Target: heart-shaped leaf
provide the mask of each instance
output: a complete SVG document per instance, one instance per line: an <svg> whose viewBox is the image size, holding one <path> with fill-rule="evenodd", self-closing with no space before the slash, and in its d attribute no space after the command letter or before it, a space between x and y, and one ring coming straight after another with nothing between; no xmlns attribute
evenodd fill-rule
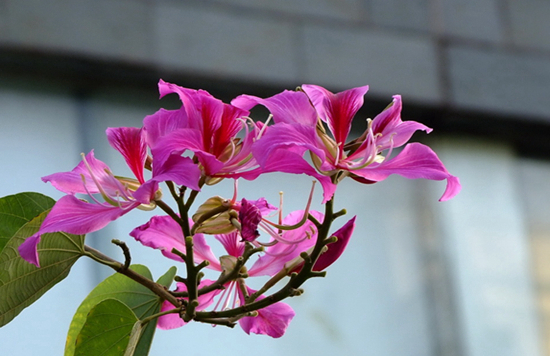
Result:
<svg viewBox="0 0 550 356"><path fill-rule="evenodd" d="M22 226L8 242L0 254L0 326L7 324L25 308L30 305L56 284L65 278L76 261L84 252L84 235L74 235L63 233L44 234L41 241L37 247L41 262L41 269L20 258L18 250L19 245L28 237L37 232L48 211L46 211Z"/></svg>
<svg viewBox="0 0 550 356"><path fill-rule="evenodd" d="M12 236L25 224L43 212L51 208L55 202L52 198L46 196L39 193L25 192L0 198L0 253Z"/></svg>
<svg viewBox="0 0 550 356"><path fill-rule="evenodd" d="M75 344L78 336L86 320L87 315L92 308L102 301L110 298L118 300L128 306L140 320L159 312L162 304L161 299L155 294L147 288L127 277L121 274L114 274L103 281L86 297L77 310L74 316L69 329L64 356L75 356ZM155 330L156 326L156 320L148 323L143 332L138 344L134 355L145 356L148 354ZM168 289L176 273L176 268L172 267L163 276L159 278L159 283ZM133 265L129 268L149 279L152 279L151 273L147 267L140 265Z"/></svg>
<svg viewBox="0 0 550 356"><path fill-rule="evenodd" d="M131 309L123 303L115 299L106 299L94 306L88 314L85 322L76 340L75 356L91 356L95 355L110 356L123 356L128 345L133 328L139 320Z"/></svg>

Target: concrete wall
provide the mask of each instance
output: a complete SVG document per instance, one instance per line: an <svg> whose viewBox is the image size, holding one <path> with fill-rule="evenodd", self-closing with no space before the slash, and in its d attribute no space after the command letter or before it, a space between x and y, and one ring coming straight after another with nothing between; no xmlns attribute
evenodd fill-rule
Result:
<svg viewBox="0 0 550 356"><path fill-rule="evenodd" d="M479 110L548 120L550 76L549 3L539 0L317 0L285 0L281 1L245 0L157 0L76 0L68 2L60 0L1 0L0 5L0 48L24 50L42 54L53 53L140 65L152 70L199 76L212 79L228 79L291 87L304 83L316 83L338 89L370 83L372 95L388 98L390 94L401 93L409 101L453 108Z"/></svg>

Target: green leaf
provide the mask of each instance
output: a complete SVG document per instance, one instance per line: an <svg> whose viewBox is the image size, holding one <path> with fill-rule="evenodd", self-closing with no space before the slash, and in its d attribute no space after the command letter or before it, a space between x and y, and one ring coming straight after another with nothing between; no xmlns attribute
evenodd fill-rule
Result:
<svg viewBox="0 0 550 356"><path fill-rule="evenodd" d="M85 322L88 312L98 303L109 298L116 299L128 306L140 320L159 312L161 307L161 299L155 294L147 288L125 276L116 273L103 281L86 297L77 310L70 325L64 355L69 356L75 356L75 344L77 337ZM135 352L135 356L145 356L148 354L155 330L157 321L155 320L148 323L143 332ZM168 288L176 272L173 266L169 271L159 278L159 283ZM147 267L140 265L131 265L131 269L147 278L152 279L151 273Z"/></svg>
<svg viewBox="0 0 550 356"><path fill-rule="evenodd" d="M2 251L9 240L23 225L30 221L41 213L51 208L55 202L52 198L46 196L38 193L26 192L0 198L0 252Z"/></svg>
<svg viewBox="0 0 550 356"><path fill-rule="evenodd" d="M106 299L93 307L88 314L85 322L76 340L75 356L92 356L96 355L109 356L123 356L129 343L130 336L136 323L141 324L132 310L123 303L115 299Z"/></svg>
<svg viewBox="0 0 550 356"><path fill-rule="evenodd" d="M84 245L84 235L74 235L63 233L44 234L41 241L37 246L41 264L40 269L21 258L18 251L19 245L28 237L37 232L48 211L46 211L22 226L8 242L0 255L0 326L7 324L25 308L30 305L56 284L65 278L78 258L83 255Z"/></svg>
<svg viewBox="0 0 550 356"><path fill-rule="evenodd" d="M174 280L174 278L177 272L177 268L173 265L166 273L157 280L157 282L167 288L169 288Z"/></svg>

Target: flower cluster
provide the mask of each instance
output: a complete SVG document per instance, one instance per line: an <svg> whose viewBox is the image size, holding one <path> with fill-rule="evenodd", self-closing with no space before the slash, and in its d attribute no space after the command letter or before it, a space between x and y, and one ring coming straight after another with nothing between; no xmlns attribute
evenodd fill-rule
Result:
<svg viewBox="0 0 550 356"><path fill-rule="evenodd" d="M334 94L320 86L304 85L295 91L286 91L268 98L240 95L228 105L205 91L183 88L160 80L159 95L177 94L183 106L177 110L161 110L145 118L141 128L123 127L107 129L108 141L124 158L134 178L116 176L105 163L95 158L93 151L82 156L82 160L72 171L54 174L41 178L67 195L57 201L37 233L26 239L18 251L25 260L39 266L37 246L43 234L62 231L73 234L85 234L96 231L135 208L145 210L159 208L165 213L134 229L130 235L146 246L160 250L164 256L186 264L188 274L172 293L181 304L165 301L158 326L165 329L179 327L191 320L218 323L226 310L238 310L231 321L238 321L244 331L282 337L295 312L280 300L299 290L293 286L286 295L273 294L269 300L263 294L282 278L291 275L296 286L332 264L342 253L354 230L355 216L333 233L329 231L332 221L341 214L332 212L332 199L338 183L347 176L363 185L378 182L395 173L404 177L448 181L441 200L448 200L460 191L459 179L448 172L435 153L428 147L419 143L407 143L416 130L432 131L421 123L401 120L401 96L395 95L390 105L373 119L368 119L365 132L355 139L349 139L352 120L361 107L368 87L359 87ZM322 185L323 203L329 208L323 213L309 210L310 196L306 209L282 216L282 207L276 208L262 198L258 200L237 199L237 188L232 199L209 197L191 217L189 211L198 194L207 186L228 178L253 180L270 171L310 175ZM269 109L273 124L256 122L247 116L256 104ZM247 278L265 275L272 279L257 291L246 285ZM164 202L160 187L164 181L178 206L177 213ZM217 280L202 279L198 271L204 268L220 272ZM216 257L209 245L218 240L227 253ZM260 256L247 268L246 263L253 254ZM86 194L92 202L79 199L75 194ZM402 150L393 157L392 150L402 146ZM204 311L215 303L212 313ZM278 222L269 221L272 216L278 216Z"/></svg>

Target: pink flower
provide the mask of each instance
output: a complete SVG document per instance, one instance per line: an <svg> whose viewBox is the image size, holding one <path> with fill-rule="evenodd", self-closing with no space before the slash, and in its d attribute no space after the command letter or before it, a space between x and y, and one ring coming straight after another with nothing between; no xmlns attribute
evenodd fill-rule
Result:
<svg viewBox="0 0 550 356"><path fill-rule="evenodd" d="M197 190L200 172L191 159L184 157L170 157L160 165L153 159L153 177L146 181L143 174L143 170L147 157L147 152L141 129L123 127L107 129L107 137L112 146L122 154L136 178L116 178L107 165L94 157L92 150L72 171L52 174L41 179L45 182L51 182L54 187L68 194L56 202L37 233L26 239L19 249L21 257L39 267L39 260L36 248L42 234L61 231L72 234L85 234L96 231L104 227L111 221L115 220L135 208L150 210L155 207L154 201L160 197L158 182L170 180ZM96 204L86 202L75 197L78 193L87 194ZM96 193L102 196L103 202L95 198Z"/></svg>
<svg viewBox="0 0 550 356"><path fill-rule="evenodd" d="M299 258L299 254L312 248L317 238L317 232L312 222L308 221L296 229L283 232L276 242L272 236L271 244L265 250L264 255L257 259L247 271L248 277L265 276L273 276L284 268L286 264ZM185 252L185 244L181 227L169 216L155 216L148 223L133 230L130 234L144 245L161 250L164 255L170 258L181 261L180 257L170 252L174 248ZM207 268L220 272L233 270L238 258L243 255L245 244L241 235L236 231L228 234L215 235L215 239L221 243L228 255L217 258L207 243L204 235L199 233L193 236L194 254L195 262L199 263L206 260L210 263ZM294 311L286 304L279 302L260 310L258 316L241 318L240 324L246 332L265 334L275 337L281 337L294 315ZM229 281L225 287L213 309L217 310L238 306L244 303L244 297L238 286L238 281ZM298 223L303 217L304 211L297 211L288 215L281 223L291 225ZM318 219L322 218L322 214L313 211L309 212ZM266 204L262 199L255 202L261 206ZM173 321L170 325L176 325Z"/></svg>
<svg viewBox="0 0 550 356"><path fill-rule="evenodd" d="M244 118L249 112L225 103L203 90L194 90L180 87L160 80L159 87L161 97L171 93L177 93L182 103L182 107L178 110L160 110L156 113L145 118L144 123L148 143L152 148L153 156L157 156L161 160L165 160L173 155L178 156L188 150L194 153L198 160L205 175L214 183L219 179L226 178L236 178L255 179L261 172L251 153L251 145L260 133L260 126L255 124L249 129ZM244 139L239 139L236 135L244 129Z"/></svg>
<svg viewBox="0 0 550 356"><path fill-rule="evenodd" d="M460 191L460 181L448 172L435 153L428 147L418 143L410 144L394 158L390 158L392 149L404 145L416 130L431 132L429 128L417 122L401 120L401 97L396 95L391 105L371 121L369 119L367 130L357 139L347 142L353 118L363 104L363 96L369 90L367 86L355 88L335 94L321 87L313 85L302 85L302 91L286 91L266 99L245 95L240 96L233 100L232 104L247 110L258 104L264 105L272 114L275 125L268 127L263 136L253 145L253 153L264 172L278 171L299 174L303 173L314 177L320 181L324 190L324 202L328 201L334 193L336 184L347 175L361 183L373 183L383 180L393 173L409 178L421 178L435 180L447 179L447 187L440 201L450 199ZM308 151L313 163L313 167L303 158Z"/></svg>

